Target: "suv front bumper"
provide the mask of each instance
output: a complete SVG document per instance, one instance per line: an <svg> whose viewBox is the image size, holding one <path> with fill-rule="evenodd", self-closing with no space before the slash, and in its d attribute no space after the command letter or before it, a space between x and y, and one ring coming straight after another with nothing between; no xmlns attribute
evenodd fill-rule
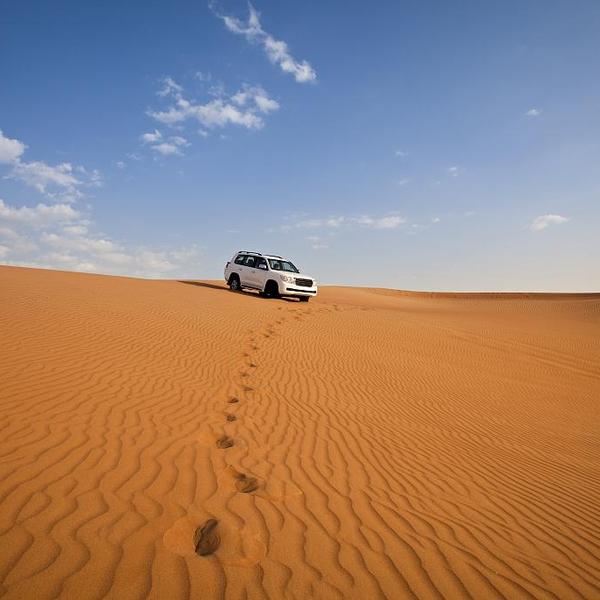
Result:
<svg viewBox="0 0 600 600"><path fill-rule="evenodd" d="M315 296L317 293L317 286L311 288L305 287L299 287L292 284L284 284L279 287L284 288L280 291L280 295L307 296Z"/></svg>

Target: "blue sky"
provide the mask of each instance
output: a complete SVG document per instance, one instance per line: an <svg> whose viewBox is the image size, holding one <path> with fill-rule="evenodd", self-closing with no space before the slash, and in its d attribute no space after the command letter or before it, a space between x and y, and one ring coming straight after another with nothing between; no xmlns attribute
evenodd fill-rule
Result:
<svg viewBox="0 0 600 600"><path fill-rule="evenodd" d="M435 290L599 290L600 282L600 6L596 1L430 2L346 2L118 2L89 3L60 1L3 3L0 24L0 261L8 264L155 277L219 278L225 261L239 248L286 254L321 282Z"/></svg>

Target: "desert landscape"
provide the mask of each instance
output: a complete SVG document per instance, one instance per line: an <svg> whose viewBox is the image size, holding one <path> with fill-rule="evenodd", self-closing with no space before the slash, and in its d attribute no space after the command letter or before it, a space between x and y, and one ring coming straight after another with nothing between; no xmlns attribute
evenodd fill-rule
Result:
<svg viewBox="0 0 600 600"><path fill-rule="evenodd" d="M600 586L600 294L468 294L402 292L386 289L324 287L309 304L229 292L223 282L149 280L0 266L0 551L0 595L6 598L324 598L599 598Z"/></svg>

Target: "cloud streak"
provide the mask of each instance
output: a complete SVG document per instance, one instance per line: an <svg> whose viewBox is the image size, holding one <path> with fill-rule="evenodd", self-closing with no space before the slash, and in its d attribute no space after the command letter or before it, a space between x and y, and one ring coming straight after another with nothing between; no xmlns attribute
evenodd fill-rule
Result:
<svg viewBox="0 0 600 600"><path fill-rule="evenodd" d="M284 225L284 231L295 228L308 229L330 229L335 230L355 226L371 229L395 229L406 223L407 219L399 215L390 215L379 217L374 217L367 215L355 216L336 216L319 219L307 219L299 221L292 225Z"/></svg>
<svg viewBox="0 0 600 600"><path fill-rule="evenodd" d="M291 74L298 83L307 83L316 82L317 78L316 72L306 60L298 61L292 56L286 42L277 39L263 29L260 20L260 14L249 3L249 14L246 22L234 17L219 14L213 3L211 7L214 13L222 20L229 31L235 34L244 36L248 42L261 45L271 63L277 65L285 73Z"/></svg>
<svg viewBox="0 0 600 600"><path fill-rule="evenodd" d="M547 215L542 215L535 218L529 227L533 231L541 231L552 225L560 225L567 222L571 219L562 215L554 214L545 214Z"/></svg>

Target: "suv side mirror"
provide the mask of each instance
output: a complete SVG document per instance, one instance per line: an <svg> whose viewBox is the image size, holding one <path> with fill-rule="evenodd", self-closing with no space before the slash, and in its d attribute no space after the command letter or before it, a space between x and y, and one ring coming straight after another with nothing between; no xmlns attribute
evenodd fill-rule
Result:
<svg viewBox="0 0 600 600"><path fill-rule="evenodd" d="M266 265L261 263L259 266L259 269L266 270L267 270L267 266Z"/></svg>

